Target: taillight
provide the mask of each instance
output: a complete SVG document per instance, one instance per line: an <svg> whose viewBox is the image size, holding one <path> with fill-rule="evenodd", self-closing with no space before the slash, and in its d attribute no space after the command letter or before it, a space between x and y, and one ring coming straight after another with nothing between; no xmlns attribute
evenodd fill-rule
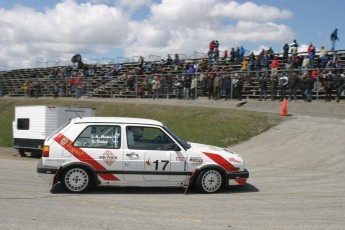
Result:
<svg viewBox="0 0 345 230"><path fill-rule="evenodd" d="M50 147L48 146L44 146L43 149L42 153L42 157L49 157L49 153Z"/></svg>

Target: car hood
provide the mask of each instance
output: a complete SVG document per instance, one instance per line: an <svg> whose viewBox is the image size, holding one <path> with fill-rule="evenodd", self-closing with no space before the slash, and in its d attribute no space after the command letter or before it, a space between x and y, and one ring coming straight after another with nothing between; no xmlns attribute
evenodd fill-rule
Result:
<svg viewBox="0 0 345 230"><path fill-rule="evenodd" d="M189 143L191 147L189 150L193 156L193 153L199 155L199 157L201 153L204 154L214 154L218 155L222 157L228 161L234 163L243 163L243 159L236 153L232 151L229 149L222 148L220 147L202 144L196 143Z"/></svg>

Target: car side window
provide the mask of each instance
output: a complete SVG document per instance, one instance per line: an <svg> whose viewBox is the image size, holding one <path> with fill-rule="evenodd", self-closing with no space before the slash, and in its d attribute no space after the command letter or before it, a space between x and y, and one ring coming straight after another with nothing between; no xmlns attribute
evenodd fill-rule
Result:
<svg viewBox="0 0 345 230"><path fill-rule="evenodd" d="M74 147L95 148L119 149L121 146L121 127L119 126L115 126L95 125L91 125L93 126L88 126L77 138L74 143Z"/></svg>
<svg viewBox="0 0 345 230"><path fill-rule="evenodd" d="M174 150L176 145L174 141L162 130L159 128L154 127L134 126L126 126L127 145L129 149L152 150Z"/></svg>

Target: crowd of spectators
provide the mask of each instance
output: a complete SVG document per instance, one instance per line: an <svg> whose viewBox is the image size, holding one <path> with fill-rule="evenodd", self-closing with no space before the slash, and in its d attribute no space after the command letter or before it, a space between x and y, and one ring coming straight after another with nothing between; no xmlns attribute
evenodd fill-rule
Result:
<svg viewBox="0 0 345 230"><path fill-rule="evenodd" d="M172 55L168 53L167 58L154 61L145 61L143 56L138 57L137 65L133 64L134 68L128 69L119 64L115 64L102 70L95 65L84 64L79 54L72 57L72 65L53 69L49 75L49 79L56 80L51 86L51 92L54 97L73 95L78 98L86 93L86 80L90 77L98 76L100 85L115 84L120 80L126 81L127 91L136 93L137 97L149 97L156 98L172 96L182 100L196 99L199 92L210 99L218 100L223 99L228 100L232 99L241 100L244 87L258 88L260 101L271 100L281 100L287 98L293 102L299 98L309 102L312 101L315 90L325 92L325 101L330 101L333 91L336 95L336 101L340 100L342 91L345 87L342 62L339 61L339 56L336 50L327 51L323 45L318 52L312 42L305 53L298 52L299 45L295 39L291 44L284 42L281 52L275 53L272 48L264 49L258 54L246 51L243 46L231 47L229 53L226 49L220 59L219 40L211 40L208 52L202 59L183 59L178 54ZM23 85L24 94L28 97L38 97L41 87L40 82L37 78L37 70L32 70L27 81ZM65 81L57 81L62 78Z"/></svg>

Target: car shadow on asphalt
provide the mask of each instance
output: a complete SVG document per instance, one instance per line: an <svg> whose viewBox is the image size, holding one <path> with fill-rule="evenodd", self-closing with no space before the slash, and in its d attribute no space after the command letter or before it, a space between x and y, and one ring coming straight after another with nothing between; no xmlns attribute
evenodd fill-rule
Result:
<svg viewBox="0 0 345 230"><path fill-rule="evenodd" d="M200 194L197 189L193 187L189 188L187 192L185 188L165 187L113 187L102 186L94 188L85 194L143 194L147 195L168 194L185 194L189 195L196 194ZM239 186L231 186L227 188L222 189L219 193L224 194L240 193L244 193L259 192L260 190L251 184L247 183L247 184ZM58 183L51 189L51 193L56 194L71 194L64 190L60 183Z"/></svg>

